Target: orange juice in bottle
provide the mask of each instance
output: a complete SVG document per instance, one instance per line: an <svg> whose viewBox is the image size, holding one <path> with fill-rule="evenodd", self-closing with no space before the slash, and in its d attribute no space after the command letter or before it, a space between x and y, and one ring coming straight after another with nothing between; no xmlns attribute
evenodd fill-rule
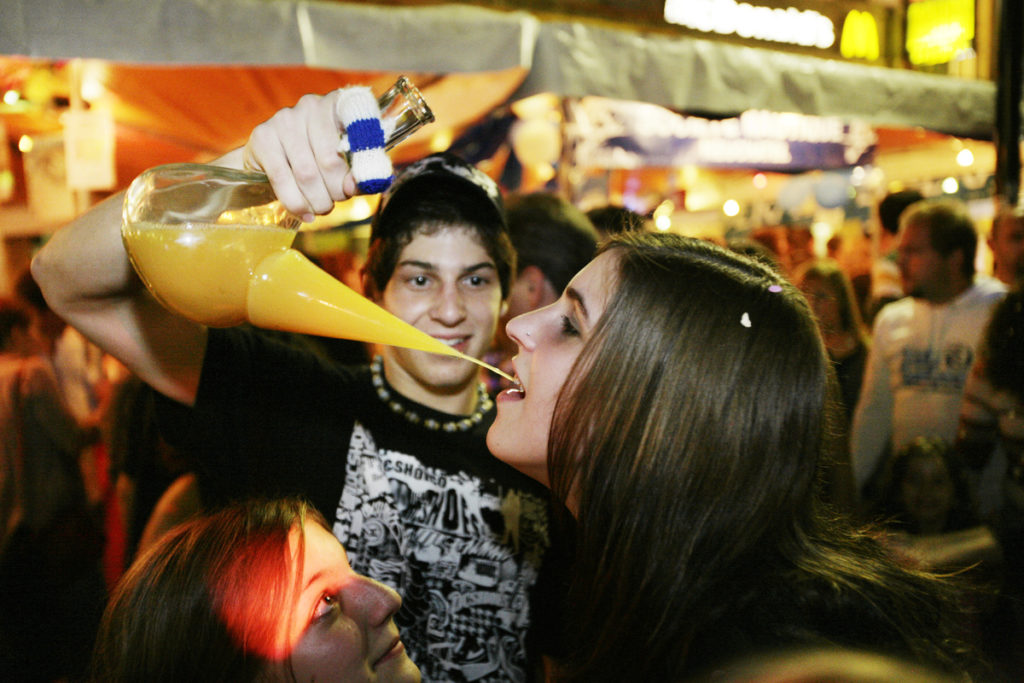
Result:
<svg viewBox="0 0 1024 683"><path fill-rule="evenodd" d="M150 291L167 307L185 317L208 326L221 327L237 325L246 321L246 299L250 281L257 267L268 254L288 250L295 238L295 231L274 226L254 226L223 224L155 224L142 222L124 225L122 235L134 267Z"/></svg>
<svg viewBox="0 0 1024 683"><path fill-rule="evenodd" d="M221 187L221 181L247 179L247 173L223 169L181 165L139 177L126 196L122 237L133 266L153 295L166 307L187 318L208 326L223 327L249 322L267 328L411 348L467 359L508 378L506 374L454 349L400 319L354 291L312 263L292 246L300 221L283 210L266 189Z"/></svg>

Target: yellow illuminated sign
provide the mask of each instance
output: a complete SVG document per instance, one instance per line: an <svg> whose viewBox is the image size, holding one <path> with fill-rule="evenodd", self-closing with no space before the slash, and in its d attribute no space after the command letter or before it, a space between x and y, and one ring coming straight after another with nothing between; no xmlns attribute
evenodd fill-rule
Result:
<svg viewBox="0 0 1024 683"><path fill-rule="evenodd" d="M843 57L850 59L857 58L871 60L878 60L880 52L878 28L874 16L868 11L851 10L847 15L844 21L840 42L840 52Z"/></svg>
<svg viewBox="0 0 1024 683"><path fill-rule="evenodd" d="M705 32L712 32L722 35L734 35L746 39L772 41L822 49L830 48L835 43L835 29L831 19L815 10L804 10L791 7L767 7L734 0L665 0L663 16L666 22Z"/></svg>
<svg viewBox="0 0 1024 683"><path fill-rule="evenodd" d="M910 4L907 9L906 49L911 63L917 65L933 65L947 63L970 51L975 34L975 7L974 0L920 0Z"/></svg>

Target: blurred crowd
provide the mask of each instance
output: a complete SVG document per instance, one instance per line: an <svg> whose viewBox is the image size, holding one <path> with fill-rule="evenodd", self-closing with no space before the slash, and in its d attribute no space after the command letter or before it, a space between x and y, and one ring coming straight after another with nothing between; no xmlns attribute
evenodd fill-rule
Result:
<svg viewBox="0 0 1024 683"><path fill-rule="evenodd" d="M978 588L969 620L972 636L1005 680L1018 680L1024 661L1019 644L1024 636L1024 303L1017 281L1024 273L1024 214L1018 209L999 210L988 235L980 235L964 206L954 201L927 199L914 191L888 195L877 208L876 262L854 274L839 260L781 248L777 239L757 235L728 241L728 248L767 263L798 285L810 304L835 371L833 440L823 494L837 513L865 522L879 522L893 551L935 570L961 572ZM171 528L203 510L202 481L190 456L165 441L154 418L155 391L52 314L28 271L18 280L15 296L0 300L0 523L0 669L34 667L40 680L75 680L82 675L106 598L133 558ZM551 193L507 198L509 232L518 255L517 275L489 363L506 366L516 348L503 333L504 320L553 302L606 235L651 229L645 217L615 206L584 213ZM315 350L333 362L368 363L369 352L357 343L272 333ZM352 281L363 255L320 258L338 279ZM992 272L977 272L979 244L992 252ZM492 394L503 387L496 378L487 377Z"/></svg>

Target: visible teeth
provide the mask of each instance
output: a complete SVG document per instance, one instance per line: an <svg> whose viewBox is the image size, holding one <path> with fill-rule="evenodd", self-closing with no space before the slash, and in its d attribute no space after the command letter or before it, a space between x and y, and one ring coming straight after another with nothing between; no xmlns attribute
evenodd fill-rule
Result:
<svg viewBox="0 0 1024 683"><path fill-rule="evenodd" d="M456 339L445 339L439 340L447 345L454 346L461 343L465 341L465 338L460 338Z"/></svg>

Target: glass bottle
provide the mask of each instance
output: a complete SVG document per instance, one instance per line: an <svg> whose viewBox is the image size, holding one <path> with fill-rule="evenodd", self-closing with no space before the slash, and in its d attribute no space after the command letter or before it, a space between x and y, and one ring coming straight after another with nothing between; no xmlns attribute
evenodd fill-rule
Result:
<svg viewBox="0 0 1024 683"><path fill-rule="evenodd" d="M133 181L124 200L122 238L133 267L152 294L167 308L200 324L221 328L248 322L265 328L399 346L464 358L511 379L508 375L452 348L402 320L352 290L291 247L301 220L280 205L265 174L200 164L170 164L149 169ZM434 117L416 88L403 77L378 100L386 130L393 129L385 145L389 149Z"/></svg>
<svg viewBox="0 0 1024 683"><path fill-rule="evenodd" d="M269 254L289 250L302 221L279 203L265 174L210 165L187 163L161 165L143 172L130 186L124 200L122 238L134 268L147 287L162 304L181 315L210 326L235 326L248 320L246 297L256 268ZM418 89L404 75L377 100L385 130L392 130L385 147L389 149L434 118Z"/></svg>

